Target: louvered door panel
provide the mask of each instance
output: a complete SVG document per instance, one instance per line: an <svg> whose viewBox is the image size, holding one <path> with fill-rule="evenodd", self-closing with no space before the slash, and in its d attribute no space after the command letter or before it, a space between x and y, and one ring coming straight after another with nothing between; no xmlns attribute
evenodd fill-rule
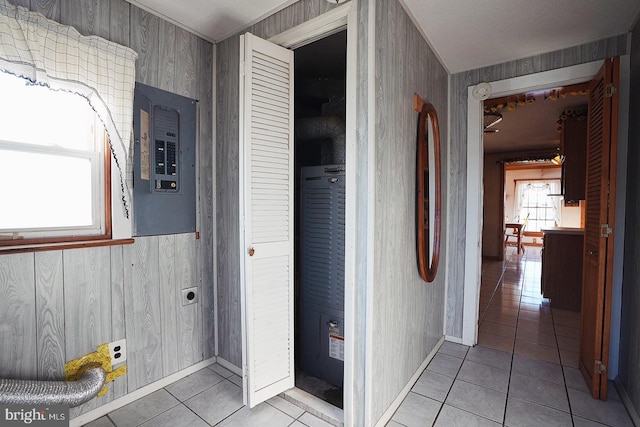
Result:
<svg viewBox="0 0 640 427"><path fill-rule="evenodd" d="M593 82L590 89L589 102L587 164L587 193L586 198L587 202L585 224L585 246L587 251L598 252L600 243L599 232L599 228L602 204L600 199L601 189L603 156L604 96L604 81L602 77Z"/></svg>
<svg viewBox="0 0 640 427"><path fill-rule="evenodd" d="M254 331L253 335L254 353L259 356L254 361L254 370L252 380L256 390L261 390L280 381L289 375L290 329L286 323L289 317L282 311L282 307L287 307L289 302L289 290L284 286L271 286L273 282L282 283L288 283L290 259L288 255L277 256L256 260L253 264L253 315Z"/></svg>
<svg viewBox="0 0 640 427"><path fill-rule="evenodd" d="M242 38L243 65L241 127L241 152L243 156L243 207L245 222L243 257L245 269L243 295L243 334L244 348L243 357L247 404L251 407L277 394L294 386L293 343L293 156L292 148L293 134L293 52L246 33Z"/></svg>
<svg viewBox="0 0 640 427"><path fill-rule="evenodd" d="M614 68L617 75L617 60L607 60L591 83L589 90L587 153L585 238L583 265L582 312L579 367L589 385L594 398L607 399L607 372L597 373L597 362L608 363L612 269L613 236L603 235L603 224L613 225L615 198L615 150L616 144L615 131L617 124L617 96L612 96L611 86L614 82Z"/></svg>

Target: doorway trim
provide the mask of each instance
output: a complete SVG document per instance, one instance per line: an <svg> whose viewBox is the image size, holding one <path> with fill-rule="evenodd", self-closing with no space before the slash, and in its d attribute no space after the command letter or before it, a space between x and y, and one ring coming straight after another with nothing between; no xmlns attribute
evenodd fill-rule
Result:
<svg viewBox="0 0 640 427"><path fill-rule="evenodd" d="M349 13L352 9L352 3L348 3L337 7L319 16L297 26L276 35L268 39L268 41L289 49L295 49L327 37L340 31L348 27L348 21Z"/></svg>
<svg viewBox="0 0 640 427"><path fill-rule="evenodd" d="M467 115L467 189L464 290L462 343L466 345L473 345L477 344L480 283L481 274L483 182L483 158L482 121L483 101L475 99L472 95L474 86L468 86ZM501 80L489 82L492 89L492 97L505 96L545 88L556 85L569 85L589 80L595 75L602 64L602 60L591 62L543 72Z"/></svg>
<svg viewBox="0 0 640 427"><path fill-rule="evenodd" d="M345 163L346 195L345 218L345 287L344 326L345 346L344 363L343 410L337 408L329 414L329 404L319 401L309 394L294 388L292 399L302 400L310 412L322 412L332 418L338 418L345 425L353 425L354 413L355 365L356 332L355 327L356 319L355 286L356 243L355 228L356 224L355 189L357 163L356 158L356 122L357 118L356 103L357 71L357 0L352 0L347 3L272 37L268 41L290 49L301 47L346 29L347 33L346 111L346 156Z"/></svg>

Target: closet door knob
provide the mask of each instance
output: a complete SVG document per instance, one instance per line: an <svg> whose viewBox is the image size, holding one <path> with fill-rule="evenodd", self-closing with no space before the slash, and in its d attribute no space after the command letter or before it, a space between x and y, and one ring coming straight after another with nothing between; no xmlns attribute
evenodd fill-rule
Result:
<svg viewBox="0 0 640 427"><path fill-rule="evenodd" d="M253 256L255 254L255 250L252 246L248 251L249 256Z"/></svg>

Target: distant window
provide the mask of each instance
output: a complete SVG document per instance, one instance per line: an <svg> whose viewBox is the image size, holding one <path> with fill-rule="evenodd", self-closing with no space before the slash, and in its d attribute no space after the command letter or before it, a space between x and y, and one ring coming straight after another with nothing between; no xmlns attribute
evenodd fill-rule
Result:
<svg viewBox="0 0 640 427"><path fill-rule="evenodd" d="M560 222L559 197L549 196L549 194L559 194L560 180L535 180L530 181L517 181L516 186L516 194L517 200L516 211L520 221L523 221L528 215L528 223L525 231L539 231L545 228L556 227Z"/></svg>
<svg viewBox="0 0 640 427"><path fill-rule="evenodd" d="M15 239L25 240L64 241L91 236L104 236L109 234L107 219L111 217L105 199L110 196L105 189L105 180L109 173L109 161L105 161L105 137L104 128L87 101L79 95L30 84L26 80L7 73L0 72L0 91L2 98L0 105L0 204L0 244L16 244Z"/></svg>

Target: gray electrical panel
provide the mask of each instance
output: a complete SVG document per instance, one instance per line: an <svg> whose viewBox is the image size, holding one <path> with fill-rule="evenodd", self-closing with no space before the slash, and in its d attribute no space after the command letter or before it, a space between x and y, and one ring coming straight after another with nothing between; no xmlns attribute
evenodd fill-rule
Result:
<svg viewBox="0 0 640 427"><path fill-rule="evenodd" d="M133 218L134 236L161 235L192 232L196 232L196 192L195 177L196 125L196 101L188 98L142 84L136 83L134 95L134 157Z"/></svg>
<svg viewBox="0 0 640 427"><path fill-rule="evenodd" d="M301 208L300 212L301 238L300 247L301 275L300 298L301 309L300 318L301 323L300 336L302 342L300 363L303 371L338 386L343 386L344 360L344 309L345 199L345 165L323 165L302 168L301 177Z"/></svg>

